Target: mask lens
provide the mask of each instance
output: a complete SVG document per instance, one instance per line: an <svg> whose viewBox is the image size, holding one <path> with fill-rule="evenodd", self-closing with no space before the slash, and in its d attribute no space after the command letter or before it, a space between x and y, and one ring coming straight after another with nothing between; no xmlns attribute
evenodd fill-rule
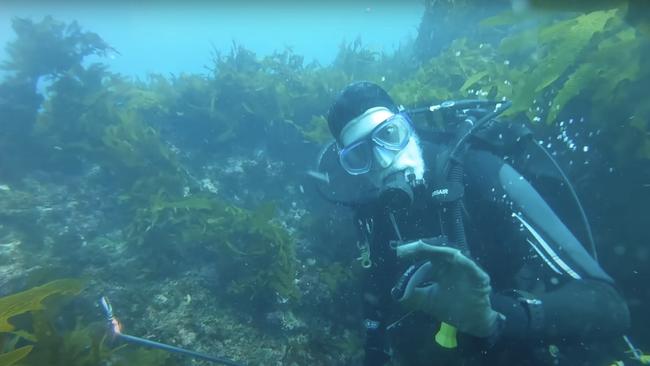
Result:
<svg viewBox="0 0 650 366"><path fill-rule="evenodd" d="M350 174L360 174L368 172L371 166L372 152L370 145L367 141L361 141L341 150L339 156L342 167Z"/></svg>
<svg viewBox="0 0 650 366"><path fill-rule="evenodd" d="M410 127L407 120L402 115L395 115L381 125L379 127L373 134L373 141L382 147L393 150L399 150L405 147L410 136Z"/></svg>

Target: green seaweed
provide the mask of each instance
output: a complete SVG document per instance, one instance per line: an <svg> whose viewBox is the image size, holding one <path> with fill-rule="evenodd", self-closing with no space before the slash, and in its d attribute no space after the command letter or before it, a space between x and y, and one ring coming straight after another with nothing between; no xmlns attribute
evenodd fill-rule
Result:
<svg viewBox="0 0 650 366"><path fill-rule="evenodd" d="M76 295L82 290L84 286L82 281L74 279L64 279L53 281L43 285L32 288L28 290L0 298L0 333L9 333L14 335L16 340L21 338L32 341L37 341L39 336L26 330L16 330L15 326L9 322L10 319L26 313L36 313L46 309L43 302L47 299L54 296L69 295ZM8 365L13 364L28 356L33 351L33 346L27 345L11 350L0 355L0 359Z"/></svg>
<svg viewBox="0 0 650 366"><path fill-rule="evenodd" d="M5 366L9 366L14 364L18 362L25 357L32 351L33 347L32 345L26 345L28 346L23 346L14 350L1 354L0 355L0 365Z"/></svg>
<svg viewBox="0 0 650 366"><path fill-rule="evenodd" d="M83 289L83 282L75 279L65 279L63 280L58 280L15 294L0 298L0 332L12 332L15 328L7 321L13 317L28 312L40 310L44 309L43 302L46 298L54 295L77 294Z"/></svg>
<svg viewBox="0 0 650 366"><path fill-rule="evenodd" d="M353 279L353 274L350 266L344 266L340 263L336 262L319 269L320 277L319 275L320 280L324 282L327 286L331 293L335 293L341 285L348 283Z"/></svg>
<svg viewBox="0 0 650 366"><path fill-rule="evenodd" d="M144 364L149 365L170 365L170 356L165 352L137 349L130 349L123 346L111 348L109 336L103 323L93 323L85 324L78 316L73 327L67 330L55 325L62 312L55 302L47 301L51 298L76 295L84 288L84 282L76 279L63 279L54 281L0 299L0 336L5 337L4 346L0 347L0 366L18 364L27 366L34 365L69 366L92 366L102 364L110 360L111 364L122 365ZM17 319L21 317L19 327L8 322L11 319Z"/></svg>
<svg viewBox="0 0 650 366"><path fill-rule="evenodd" d="M2 64L2 68L16 73L20 77L32 79L42 75L51 75L65 73L72 68L80 64L87 55L103 55L114 50L95 33L83 31L76 21L68 24L56 20L50 16L46 16L43 20L37 23L25 18L12 18L12 26L17 35L17 39L7 45L8 60Z"/></svg>
<svg viewBox="0 0 650 366"><path fill-rule="evenodd" d="M181 257L186 250L193 248L207 249L214 252L217 266L227 282L227 292L236 296L263 301L278 296L285 299L295 299L299 295L294 283L295 273L295 252L293 240L286 231L273 221L275 209L272 204L266 204L253 211L248 211L228 204L211 195L197 194L185 197L175 197L159 192L148 204L137 209L136 217L129 229L128 234L133 242L156 252L161 242L171 243L175 249L170 249Z"/></svg>
<svg viewBox="0 0 650 366"><path fill-rule="evenodd" d="M304 136L309 140L317 143L322 144L332 139L332 136L329 130L328 124L326 119L322 116L313 116L308 125L303 131Z"/></svg>
<svg viewBox="0 0 650 366"><path fill-rule="evenodd" d="M523 28L509 12L484 20L483 27L495 26L514 31L500 40L498 44L458 39L436 57L426 61L413 76L394 86L390 90L399 102L409 105L419 105L460 97L483 97L491 99L509 99L514 103L503 117L555 124L577 102L592 106L587 117L610 138L612 152L621 162L631 155L648 160L647 121L650 116L646 108L640 107L648 104L644 87L650 79L650 70L644 66L650 46L648 37L628 22L629 15L628 2L622 1L604 9L577 14L557 16L544 15L537 20L538 26ZM620 129L615 121L627 120L632 129ZM636 130L635 137L627 133Z"/></svg>

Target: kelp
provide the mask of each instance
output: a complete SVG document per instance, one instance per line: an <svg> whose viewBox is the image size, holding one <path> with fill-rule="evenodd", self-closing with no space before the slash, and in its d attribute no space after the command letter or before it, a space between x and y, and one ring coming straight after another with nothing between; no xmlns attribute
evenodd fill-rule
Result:
<svg viewBox="0 0 650 366"><path fill-rule="evenodd" d="M590 106L587 117L613 140L613 153L622 161L631 155L650 160L647 122L650 116L646 107L649 103L643 90L650 79L650 70L642 65L647 61L650 43L647 37L625 21L628 13L627 1L617 7L569 16L554 17L544 16L539 19L540 23L520 30L515 34L506 36L496 44L459 39L454 41L449 48L423 65L414 76L392 87L391 91L397 100L407 105L419 105L457 98L476 97L511 100L513 104L503 117L552 124L558 123L576 102L582 102ZM484 26L512 27L516 19L507 13L483 21ZM618 122L628 120L632 130L618 128ZM635 136L630 136L629 131L636 131Z"/></svg>
<svg viewBox="0 0 650 366"><path fill-rule="evenodd" d="M0 365L5 366L9 366L15 364L24 358L30 353L34 346L29 345L27 346L23 346L14 350L4 353L0 354Z"/></svg>
<svg viewBox="0 0 650 366"><path fill-rule="evenodd" d="M44 302L48 298L53 296L70 295L77 295L83 288L83 281L72 279L64 279L50 282L40 286L35 287L25 291L0 298L0 337L4 333L14 334L15 338L14 342L21 338L31 341L37 341L38 337L33 333L26 330L17 331L15 326L10 323L10 320L15 317L27 313L35 313L45 309ZM33 349L33 345L24 345L0 354L0 359L3 365L11 365L28 356Z"/></svg>
<svg viewBox="0 0 650 366"><path fill-rule="evenodd" d="M46 298L54 295L77 294L83 289L83 282L72 279L58 280L15 294L0 298L0 332L12 332L15 328L9 322L9 318L28 312L40 310L44 309L43 302Z"/></svg>
<svg viewBox="0 0 650 366"><path fill-rule="evenodd" d="M576 67L576 63L582 59L583 55L592 44L592 40L605 30L606 24L615 17L617 9L594 12L558 22L542 29L529 31L534 33L537 42L530 42L530 34L513 36L504 39L501 44L500 50L507 55L526 49L521 44L537 45L530 56L519 64L515 58L511 63L512 68L521 70L527 76L510 81L513 83L512 95L505 95L513 100L513 107L509 113L515 114L528 109L539 96L541 92L562 79ZM557 111L558 105L554 105ZM531 60L535 61L532 65Z"/></svg>
<svg viewBox="0 0 650 366"><path fill-rule="evenodd" d="M26 366L37 365L66 366L93 366L109 362L116 365L144 364L149 365L170 365L169 355L163 352L139 349L127 349L123 346L113 348L104 323L85 323L79 315L70 329L61 329L54 324L61 315L60 308L47 300L54 298L77 296L84 286L84 281L75 279L60 279L15 294L0 298L0 337L5 337L5 342L0 342L0 359L0 365L7 366L17 364ZM9 321L24 315L30 315L13 326Z"/></svg>
<svg viewBox="0 0 650 366"><path fill-rule="evenodd" d="M226 55L215 54L213 62L213 85L219 85L212 93L211 107L219 111L218 124L227 127L219 136L219 142L230 142L251 128L268 129L274 124L287 124L297 129L307 140L315 136L306 133L314 119L326 113L326 107L321 101L331 98L333 94L349 80L340 71L326 70L314 64L305 65L302 58L288 49L257 60L255 54L238 45L234 45L230 53Z"/></svg>
<svg viewBox="0 0 650 366"><path fill-rule="evenodd" d="M231 205L219 200L212 195L196 194L185 197L172 197L159 192L148 205L138 208L133 224L128 228L129 236L135 243L155 251L159 249L160 243L168 243L168 250L181 258L184 252L192 253L197 248L214 252L215 264L225 281L227 292L236 296L263 302L279 297L283 299L297 299L298 293L294 283L296 259L293 240L285 230L273 221L276 211L272 204L266 204L253 211L248 211Z"/></svg>
<svg viewBox="0 0 650 366"><path fill-rule="evenodd" d="M108 333L103 322L94 322L86 324L81 318L76 319L74 326L70 329L61 330L54 326L55 313L39 312L32 315L32 326L35 332L35 345L32 351L23 361L26 366L33 365L70 366L93 366L102 364L129 365L139 364L157 366L174 364L168 352L139 348L133 348L125 345L115 344Z"/></svg>
<svg viewBox="0 0 650 366"><path fill-rule="evenodd" d="M390 89L391 95L401 103L410 106L462 97L472 87L478 91L478 84L492 79L499 72L500 66L495 60L496 52L493 47L488 44L477 45L465 39L460 39L453 42L451 46L437 57L423 65L419 69L413 76L397 84Z"/></svg>
<svg viewBox="0 0 650 366"><path fill-rule="evenodd" d="M66 23L56 20L50 16L46 16L41 21L36 23L29 19L23 18L12 18L12 27L17 36L16 40L7 45L6 50L9 57L0 67L14 73L17 77L32 80L35 86L37 77L45 75L57 75L66 73L72 68L80 65L85 57L91 55L105 55L110 52L117 52L95 33L82 30L77 22Z"/></svg>
<svg viewBox="0 0 650 366"><path fill-rule="evenodd" d="M17 37L6 45L7 57L0 67L5 73L5 79L0 87L0 120L2 124L0 131L0 146L4 152L3 156L11 156L12 159L0 158L5 175L17 175L22 174L40 163L32 156L44 156L48 151L31 137L33 128L36 123L39 109L44 99L37 89L38 80L51 82L75 69L79 68L84 58L91 55L102 55L115 51L95 33L83 31L76 22L68 24L56 20L48 16L38 22L23 18L12 18L12 27ZM23 154L25 150L34 151L30 154Z"/></svg>

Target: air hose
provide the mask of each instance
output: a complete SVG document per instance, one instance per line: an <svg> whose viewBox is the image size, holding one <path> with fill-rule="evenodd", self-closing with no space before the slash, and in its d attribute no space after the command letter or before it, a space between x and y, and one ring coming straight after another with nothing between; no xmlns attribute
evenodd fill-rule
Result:
<svg viewBox="0 0 650 366"><path fill-rule="evenodd" d="M442 171L448 171L447 179L450 186L455 186L462 190L463 188L463 178L464 172L462 162L462 157L467 149L466 141L473 133L487 122L504 112L511 105L511 101L502 103L497 103L493 111L486 114L477 120L472 116L466 116L458 129L458 139L448 156ZM469 248L467 244L463 218L462 195L450 202L448 206L449 214L450 238L455 247L461 251L466 257L470 255ZM446 108L461 108L462 106L454 104L447 104ZM471 103L475 103L475 101L467 101Z"/></svg>
<svg viewBox="0 0 650 366"><path fill-rule="evenodd" d="M470 135L488 121L496 117L511 105L510 101L502 104L496 104L493 111L484 115L477 121L473 116L467 115L459 127L458 139L448 156L442 172L448 171L447 177L448 187L456 186L461 193L464 187L463 182L464 169L462 163L462 157L467 149L466 141ZM466 256L470 257L469 247L467 243L463 217L462 194L448 203L448 224L451 243ZM444 348L456 348L457 344L456 335L458 330L452 325L442 322L439 331L436 333L434 338L437 344ZM447 103L446 108L453 107L460 108L452 103Z"/></svg>

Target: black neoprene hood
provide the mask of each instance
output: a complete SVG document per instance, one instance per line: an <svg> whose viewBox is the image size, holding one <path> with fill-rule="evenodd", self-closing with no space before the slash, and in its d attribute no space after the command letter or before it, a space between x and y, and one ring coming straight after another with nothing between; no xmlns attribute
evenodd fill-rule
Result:
<svg viewBox="0 0 650 366"><path fill-rule="evenodd" d="M350 84L342 90L330 108L327 119L330 131L337 141L339 141L340 134L345 125L353 119L359 116L367 110L374 107L386 107L394 113L398 113L399 111L397 106L385 90L378 85L367 81L361 81Z"/></svg>

